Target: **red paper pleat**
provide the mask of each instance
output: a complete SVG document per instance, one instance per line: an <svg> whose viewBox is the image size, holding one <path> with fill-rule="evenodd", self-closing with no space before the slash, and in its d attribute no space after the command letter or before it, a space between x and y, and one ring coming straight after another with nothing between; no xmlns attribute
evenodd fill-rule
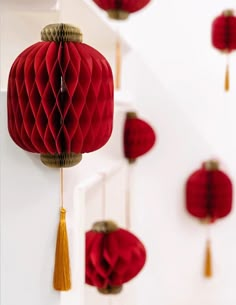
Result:
<svg viewBox="0 0 236 305"><path fill-rule="evenodd" d="M155 142L156 138L155 132L149 124L142 120L137 118L127 118L125 122L124 133L124 151L125 157L130 159L134 159L148 152L153 146Z"/></svg>
<svg viewBox="0 0 236 305"><path fill-rule="evenodd" d="M226 16L223 14L214 19L212 26L212 43L214 47L220 50L229 52L236 49L236 17L232 15L233 16Z"/></svg>
<svg viewBox="0 0 236 305"><path fill-rule="evenodd" d="M201 168L193 173L188 179L186 185L186 207L189 213L196 217L203 219L209 217L213 220L224 217L229 214L232 208L232 184L228 176L220 170L209 171L204 168Z"/></svg>

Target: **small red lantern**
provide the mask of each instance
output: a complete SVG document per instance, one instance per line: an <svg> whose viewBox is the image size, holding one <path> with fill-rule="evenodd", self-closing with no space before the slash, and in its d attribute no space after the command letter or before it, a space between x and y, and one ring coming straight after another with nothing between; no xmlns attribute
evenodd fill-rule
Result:
<svg viewBox="0 0 236 305"><path fill-rule="evenodd" d="M144 246L138 238L130 232L126 230L117 227L116 223L109 221L102 221L95 223L90 231L86 232L86 283L98 288L99 292L106 294L115 294L120 292L123 284L129 281L133 278L140 272L144 265L146 260L146 252Z"/></svg>
<svg viewBox="0 0 236 305"><path fill-rule="evenodd" d="M226 75L225 76L225 90L228 91L230 86L229 77L229 69L228 56L232 51L236 50L236 17L233 10L225 10L222 14L214 19L212 26L212 42L213 46L219 50L227 55Z"/></svg>
<svg viewBox="0 0 236 305"><path fill-rule="evenodd" d="M149 151L154 145L156 140L156 136L154 131L150 125L143 120L139 119L135 112L128 112L126 118L124 129L124 156L128 159L130 163L134 162L138 157L143 155Z"/></svg>
<svg viewBox="0 0 236 305"><path fill-rule="evenodd" d="M97 51L91 47L82 43L82 34L78 28L65 24L53 24L45 27L41 33L42 42L35 43L20 54L13 63L9 74L7 103L8 109L8 130L14 142L24 150L34 153L40 153L41 161L47 166L60 168L73 166L80 162L83 153L95 151L104 145L111 136L113 119L113 80L111 68L106 59ZM61 168L61 208L56 251L54 275L54 289L59 290L69 290L71 286L70 275L69 256L65 215L66 211L63 206L63 172Z"/></svg>
<svg viewBox="0 0 236 305"><path fill-rule="evenodd" d="M145 7L151 0L93 0L99 7L107 12L110 18L116 19L119 20L127 19L130 13L133 13L138 11Z"/></svg>
<svg viewBox="0 0 236 305"><path fill-rule="evenodd" d="M209 160L211 161L204 162L202 168L194 172L188 179L186 185L186 208L189 213L193 216L201 220L201 222L209 224L214 223L218 219L222 218L228 215L232 208L232 196L233 190L231 181L227 175L219 169L219 165L217 161L213 160ZM211 269L210 246L210 242L208 239L206 253L205 276L210 277L212 273Z"/></svg>

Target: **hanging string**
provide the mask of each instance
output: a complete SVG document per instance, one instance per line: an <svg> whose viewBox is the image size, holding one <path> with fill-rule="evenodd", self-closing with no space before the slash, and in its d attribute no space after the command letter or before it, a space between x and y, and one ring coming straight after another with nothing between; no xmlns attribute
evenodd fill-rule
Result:
<svg viewBox="0 0 236 305"><path fill-rule="evenodd" d="M230 79L229 64L229 53L227 53L226 58L226 64L225 79L225 90L226 92L229 91L230 87Z"/></svg>
<svg viewBox="0 0 236 305"><path fill-rule="evenodd" d="M101 173L102 177L102 219L105 220L106 220L106 177L105 173Z"/></svg>
<svg viewBox="0 0 236 305"><path fill-rule="evenodd" d="M115 50L116 48L115 55L116 53L115 58L115 89L120 89L121 85L121 72L122 56L121 41L120 37L119 30L117 30L117 34L116 45Z"/></svg>
<svg viewBox="0 0 236 305"><path fill-rule="evenodd" d="M112 305L112 295L109 295L108 304L108 305Z"/></svg>
<svg viewBox="0 0 236 305"><path fill-rule="evenodd" d="M64 206L64 175L63 168L60 168L60 205L62 209Z"/></svg>
<svg viewBox="0 0 236 305"><path fill-rule="evenodd" d="M132 165L129 165L127 169L127 175L126 190L125 207L125 220L126 228L129 229L130 229L131 225L131 171Z"/></svg>

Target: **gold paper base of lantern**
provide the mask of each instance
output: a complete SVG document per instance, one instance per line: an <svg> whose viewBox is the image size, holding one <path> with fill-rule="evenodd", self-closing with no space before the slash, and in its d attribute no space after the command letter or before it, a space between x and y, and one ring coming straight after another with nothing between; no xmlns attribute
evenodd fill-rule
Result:
<svg viewBox="0 0 236 305"><path fill-rule="evenodd" d="M129 14L128 12L121 10L108 10L107 12L109 17L112 19L119 20L124 20L128 18Z"/></svg>
<svg viewBox="0 0 236 305"><path fill-rule="evenodd" d="M200 221L201 224L211 224L212 222L212 218L210 217L204 217L206 218L201 218Z"/></svg>
<svg viewBox="0 0 236 305"><path fill-rule="evenodd" d="M97 288L100 293L105 294L117 294L121 292L122 290L122 286L118 286L112 287L109 286L105 288Z"/></svg>
<svg viewBox="0 0 236 305"><path fill-rule="evenodd" d="M136 162L136 158L129 158L128 160L129 164L134 164Z"/></svg>
<svg viewBox="0 0 236 305"><path fill-rule="evenodd" d="M62 153L60 154L53 154L55 155L49 154L41 154L40 157L42 163L47 166L53 168L59 168L72 167L78 164L82 159L82 154L70 153Z"/></svg>

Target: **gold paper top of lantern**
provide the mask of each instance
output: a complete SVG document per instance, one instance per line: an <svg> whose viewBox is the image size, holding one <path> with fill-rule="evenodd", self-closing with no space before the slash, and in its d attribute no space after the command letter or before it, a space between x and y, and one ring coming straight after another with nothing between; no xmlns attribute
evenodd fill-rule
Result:
<svg viewBox="0 0 236 305"><path fill-rule="evenodd" d="M230 9L225 10L223 11L223 15L227 17L229 16L233 16L234 14L234 10Z"/></svg>
<svg viewBox="0 0 236 305"><path fill-rule="evenodd" d="M129 119L137 118L137 113L135 112L127 112L126 116L128 120Z"/></svg>
<svg viewBox="0 0 236 305"><path fill-rule="evenodd" d="M219 162L215 160L209 160L205 162L204 163L204 168L209 171L218 170L219 168Z"/></svg>
<svg viewBox="0 0 236 305"><path fill-rule="evenodd" d="M50 24L44 27L41 32L41 40L44 41L64 42L82 42L82 34L79 28L69 24L57 23L59 24Z"/></svg>
<svg viewBox="0 0 236 305"><path fill-rule="evenodd" d="M115 222L111 221L97 221L99 222L95 222L92 227L92 230L97 232L106 233L110 233L117 230L118 228L117 224Z"/></svg>
<svg viewBox="0 0 236 305"><path fill-rule="evenodd" d="M108 15L111 19L120 20L126 20L129 16L129 12L122 10L116 9L112 9L114 10L109 10L107 11Z"/></svg>

